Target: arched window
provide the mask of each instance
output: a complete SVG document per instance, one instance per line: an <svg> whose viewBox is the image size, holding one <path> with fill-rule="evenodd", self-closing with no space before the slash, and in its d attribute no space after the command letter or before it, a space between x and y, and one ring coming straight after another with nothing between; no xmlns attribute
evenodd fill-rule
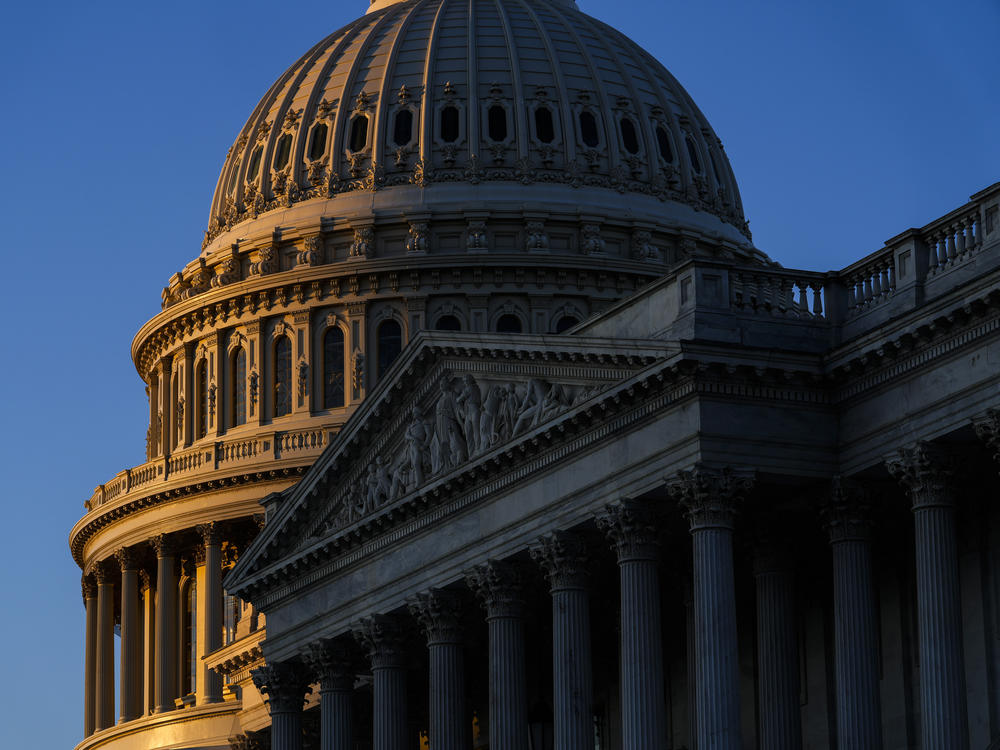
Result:
<svg viewBox="0 0 1000 750"><path fill-rule="evenodd" d="M536 137L540 143L551 144L555 139L555 132L553 116L551 110L547 107L541 106L536 109L534 115Z"/></svg>
<svg viewBox="0 0 1000 750"><path fill-rule="evenodd" d="M496 327L496 332L501 333L522 333L522 325L520 320L516 315L510 314L504 314L497 320Z"/></svg>
<svg viewBox="0 0 1000 750"><path fill-rule="evenodd" d="M331 326L325 333L323 339L323 372L324 394L324 408L328 409L343 407L345 403L345 370L344 337L343 331L338 326Z"/></svg>
<svg viewBox="0 0 1000 750"><path fill-rule="evenodd" d="M459 111L457 107L448 105L441 109L440 116L440 140L446 143L454 143L459 139L460 127Z"/></svg>
<svg viewBox="0 0 1000 750"><path fill-rule="evenodd" d="M230 359L231 369L230 391L231 395L230 404L231 409L230 426L233 427L245 424L247 419L246 382L246 353L243 347L238 347L232 354Z"/></svg>
<svg viewBox="0 0 1000 750"><path fill-rule="evenodd" d="M393 140L396 146L400 147L405 146L412 140L413 128L413 112L408 109L401 109L396 114L394 120L394 125Z"/></svg>
<svg viewBox="0 0 1000 750"><path fill-rule="evenodd" d="M507 137L507 114L505 108L500 105L492 105L488 111L488 132L489 138L493 141L504 141Z"/></svg>
<svg viewBox="0 0 1000 750"><path fill-rule="evenodd" d="M328 131L328 126L324 123L319 123L312 129L309 153L309 159L314 161L322 157L325 154Z"/></svg>
<svg viewBox="0 0 1000 750"><path fill-rule="evenodd" d="M249 182L255 180L258 174L262 155L262 147L258 146L253 153L250 160L247 178Z"/></svg>
<svg viewBox="0 0 1000 750"><path fill-rule="evenodd" d="M287 336L281 335L274 344L274 354L273 417L279 417L291 413L292 391L291 342Z"/></svg>
<svg viewBox="0 0 1000 750"><path fill-rule="evenodd" d="M596 118L592 112L584 110L579 115L579 122L581 139L585 145L591 148L597 147L600 142Z"/></svg>
<svg viewBox="0 0 1000 750"><path fill-rule="evenodd" d="M352 120L350 126L348 147L350 151L355 152L361 151L367 146L368 128L368 117L362 114L358 114Z"/></svg>
<svg viewBox="0 0 1000 750"><path fill-rule="evenodd" d="M640 147L638 136L634 122L629 118L625 117L620 120L620 127L623 145L628 153L634 155L639 153Z"/></svg>
<svg viewBox="0 0 1000 750"><path fill-rule="evenodd" d="M285 133L280 137L278 141L273 164L275 170L280 171L287 165L289 160L292 137L290 133Z"/></svg>
<svg viewBox="0 0 1000 750"><path fill-rule="evenodd" d="M197 398L197 408L196 439L204 438L207 434L208 426L209 399L208 388L207 363L203 358L198 364L196 368Z"/></svg>
<svg viewBox="0 0 1000 750"><path fill-rule="evenodd" d="M435 329L441 331L462 331L461 321L455 315L442 315L436 322Z"/></svg>
<svg viewBox="0 0 1000 750"><path fill-rule="evenodd" d="M673 162L674 158L669 136L666 130L663 126L656 126L656 135L660 158L667 162Z"/></svg>
<svg viewBox="0 0 1000 750"><path fill-rule="evenodd" d="M387 371L401 351L402 347L402 333L400 325L397 321L389 319L382 322L378 327L376 336L377 342L377 377L381 378L383 374Z"/></svg>
<svg viewBox="0 0 1000 750"><path fill-rule="evenodd" d="M571 328L579 323L579 321L575 316L563 315L558 321L555 326L555 333L560 334Z"/></svg>
<svg viewBox="0 0 1000 750"><path fill-rule="evenodd" d="M227 186L226 194L231 194L236 184L239 173L239 163L233 165L231 174L230 179Z"/></svg>
<svg viewBox="0 0 1000 750"><path fill-rule="evenodd" d="M702 170L700 159L699 159L696 147L692 139L689 136L685 138L688 154L691 162L692 168L696 173L701 174Z"/></svg>

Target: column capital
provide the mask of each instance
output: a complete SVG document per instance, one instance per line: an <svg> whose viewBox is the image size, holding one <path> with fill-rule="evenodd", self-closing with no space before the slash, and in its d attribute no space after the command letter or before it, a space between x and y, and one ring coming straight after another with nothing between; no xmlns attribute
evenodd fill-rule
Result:
<svg viewBox="0 0 1000 750"><path fill-rule="evenodd" d="M856 482L836 475L830 482L828 501L820 508L821 518L831 544L848 541L870 541L874 524L871 519L869 493L865 488Z"/></svg>
<svg viewBox="0 0 1000 750"><path fill-rule="evenodd" d="M144 568L140 568L138 572L140 581L140 590L150 589L153 585L153 574L148 570Z"/></svg>
<svg viewBox="0 0 1000 750"><path fill-rule="evenodd" d="M216 546L221 545L220 523L216 522L207 522L209 523L199 524L196 529L201 538L205 546Z"/></svg>
<svg viewBox="0 0 1000 750"><path fill-rule="evenodd" d="M487 611L487 619L502 618L517 618L522 616L525 604L523 594L523 577L520 567L512 563L503 561L489 561L466 572L466 584L471 588Z"/></svg>
<svg viewBox="0 0 1000 750"><path fill-rule="evenodd" d="M98 586L110 584L114 584L117 571L110 559L105 559L94 564L92 572Z"/></svg>
<svg viewBox="0 0 1000 750"><path fill-rule="evenodd" d="M985 414L978 416L973 419L973 427L976 434L979 439L986 443L989 448L993 451L993 457L996 462L1000 463L1000 410L996 409L989 409Z"/></svg>
<svg viewBox="0 0 1000 750"><path fill-rule="evenodd" d="M636 560L654 561L658 558L659 534L653 510L648 504L629 499L624 499L615 503L606 505L604 510L595 518L597 526L607 537L616 551L619 563Z"/></svg>
<svg viewBox="0 0 1000 750"><path fill-rule="evenodd" d="M355 638L367 651L372 670L405 667L407 660L409 633L401 618L390 615L374 615L357 622L352 629Z"/></svg>
<svg viewBox="0 0 1000 750"><path fill-rule="evenodd" d="M95 579L92 575L85 574L81 576L81 581L82 595L85 600L89 598L95 598L97 595L97 587Z"/></svg>
<svg viewBox="0 0 1000 750"><path fill-rule="evenodd" d="M671 497L684 508L692 532L712 528L733 529L738 508L755 482L755 473L751 470L726 467L721 469L709 468L697 462L691 469L681 470L667 480L667 490Z"/></svg>
<svg viewBox="0 0 1000 750"><path fill-rule="evenodd" d="M951 507L954 503L954 495L952 489L954 470L954 463L950 455L939 446L925 441L917 441L885 457L884 461L888 472L908 491L914 510L930 507Z"/></svg>
<svg viewBox="0 0 1000 750"><path fill-rule="evenodd" d="M171 557L177 555L178 547L176 537L171 534L159 534L150 538L149 543L154 550L158 558Z"/></svg>
<svg viewBox="0 0 1000 750"><path fill-rule="evenodd" d="M530 555L542 568L550 585L550 591L572 589L586 589L589 581L587 546L579 535L562 531L558 531L542 536L537 544L530 548Z"/></svg>
<svg viewBox="0 0 1000 750"><path fill-rule="evenodd" d="M138 566L139 557L138 550L133 547L120 547L114 554L122 571L135 571Z"/></svg>
<svg viewBox="0 0 1000 750"><path fill-rule="evenodd" d="M333 640L324 639L316 643L310 644L304 657L305 662L319 680L321 692L331 690L344 692L352 690L355 682L356 666L356 660L352 651L343 643Z"/></svg>
<svg viewBox="0 0 1000 750"><path fill-rule="evenodd" d="M436 589L418 594L408 602L409 611L419 622L425 633L428 646L446 644L463 644L463 629L461 620L463 608L462 597L456 592Z"/></svg>
<svg viewBox="0 0 1000 750"><path fill-rule="evenodd" d="M259 692L267 696L270 714L300 711L304 704L306 695L310 693L311 676L302 663L294 662L281 662L260 667L252 670L251 677Z"/></svg>

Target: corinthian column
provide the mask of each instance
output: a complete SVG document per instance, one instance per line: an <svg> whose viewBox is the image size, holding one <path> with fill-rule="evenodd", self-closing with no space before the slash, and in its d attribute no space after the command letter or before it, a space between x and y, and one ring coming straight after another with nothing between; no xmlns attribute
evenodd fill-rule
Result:
<svg viewBox="0 0 1000 750"><path fill-rule="evenodd" d="M198 704L214 703L222 701L222 680L220 675L207 667L205 656L222 646L222 608L223 604L221 546L217 523L213 522L197 526L204 545L204 564L199 566L196 593L198 599L197 606L198 630L196 639L198 656L196 683Z"/></svg>
<svg viewBox="0 0 1000 750"><path fill-rule="evenodd" d="M271 719L271 750L302 750L302 731L301 720L305 697L310 691L310 675L303 665L297 662L283 662L254 669L251 674L254 683L260 693L267 696L268 708Z"/></svg>
<svg viewBox="0 0 1000 750"><path fill-rule="evenodd" d="M110 561L102 561L95 566L95 576L97 583L97 627L96 640L95 729L99 731L114 725L114 695L115 691L114 672L114 572Z"/></svg>
<svg viewBox="0 0 1000 750"><path fill-rule="evenodd" d="M81 581L86 610L85 639L85 679L84 702L84 738L88 737L95 732L96 705L96 684L97 600L97 586L92 576L83 575Z"/></svg>
<svg viewBox="0 0 1000 750"><path fill-rule="evenodd" d="M596 519L598 527L607 535L617 553L620 575L620 605L621 612L620 671L622 746L631 750L659 750L667 746L667 708L664 696L664 678L661 633L661 612L658 567L658 534L651 512L646 505L628 500L608 506Z"/></svg>
<svg viewBox="0 0 1000 750"><path fill-rule="evenodd" d="M878 675L876 614L871 555L872 526L865 494L858 487L836 477L832 483L830 502L822 511L832 551L834 602L834 647L836 690L837 732L840 747L861 750L878 750L882 747L879 679Z"/></svg>
<svg viewBox="0 0 1000 750"><path fill-rule="evenodd" d="M160 535L153 538L152 543L156 552L157 562L155 650L154 666L155 682L155 712L159 713L173 710L177 691L176 671L177 637L176 626L178 618L177 611L177 574L175 568L175 551L171 540L165 535Z"/></svg>
<svg viewBox="0 0 1000 750"><path fill-rule="evenodd" d="M531 549L531 555L542 567L549 583L552 598L554 743L555 750L587 750L593 748L593 701L591 657L591 641L587 561L587 547L579 537L563 532L543 536L539 545Z"/></svg>
<svg viewBox="0 0 1000 750"><path fill-rule="evenodd" d="M407 746L406 661L407 636L404 623L397 617L378 615L363 620L355 627L354 636L367 649L373 676L373 739L372 750L396 750Z"/></svg>
<svg viewBox="0 0 1000 750"><path fill-rule="evenodd" d="M794 577L789 559L772 540L765 538L758 543L754 557L754 572L756 587L758 678L759 746L773 750L800 750L802 746L801 713L799 703L799 665L794 605Z"/></svg>
<svg viewBox="0 0 1000 750"><path fill-rule="evenodd" d="M324 641L310 647L306 661L320 681L320 709L321 715L320 750L353 750L352 695L355 678L354 660L351 653L344 645L331 641Z"/></svg>
<svg viewBox="0 0 1000 750"><path fill-rule="evenodd" d="M463 648L463 629L461 625L462 599L457 593L441 590L418 594L409 609L420 623L426 635L429 654L429 682L430 704L429 741L434 750L465 750L469 745L468 732L470 723L466 714Z"/></svg>
<svg viewBox="0 0 1000 750"><path fill-rule="evenodd" d="M126 722L140 717L142 713L141 704L142 693L141 678L141 644L138 571L136 557L133 549L121 548L116 554L121 570L121 624L120 661L120 722Z"/></svg>
<svg viewBox="0 0 1000 750"><path fill-rule="evenodd" d="M958 560L955 498L953 493L950 462L943 452L928 443L917 442L886 458L887 469L908 491L914 516L919 644L922 746L939 750L957 750L968 747L968 724L962 636L961 602Z"/></svg>
<svg viewBox="0 0 1000 750"><path fill-rule="evenodd" d="M694 586L696 683L697 709L697 738L699 750L739 750L742 746L740 713L738 648L732 539L737 507L753 483L752 474L736 472L728 468L717 470L697 465L691 470L680 472L667 483L670 494L686 511L692 537Z"/></svg>
<svg viewBox="0 0 1000 750"><path fill-rule="evenodd" d="M528 750L527 702L524 633L524 606L520 571L510 563L490 561L467 573L466 581L486 608L489 638L490 711L489 716L489 738L491 750Z"/></svg>

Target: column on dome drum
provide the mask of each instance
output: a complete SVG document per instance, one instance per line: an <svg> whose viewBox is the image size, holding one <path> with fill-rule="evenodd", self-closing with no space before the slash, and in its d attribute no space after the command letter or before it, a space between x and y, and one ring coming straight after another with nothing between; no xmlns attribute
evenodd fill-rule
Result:
<svg viewBox="0 0 1000 750"><path fill-rule="evenodd" d="M174 710L174 701L177 696L176 662L177 646L177 575L173 542L167 535L160 535L152 539L157 559L157 586L154 671L155 675L155 712L159 713Z"/></svg>
<svg viewBox="0 0 1000 750"><path fill-rule="evenodd" d="M460 595L455 592L435 589L417 595L410 604L410 610L420 623L426 635L429 659L429 743L436 750L465 750L469 745L470 721L466 711L463 627L461 622L463 603Z"/></svg>
<svg viewBox="0 0 1000 750"><path fill-rule="evenodd" d="M373 677L373 741L372 750L394 750L407 746L408 727L406 694L407 690L406 652L408 647L406 625L400 618L388 615L377 615L363 620L354 628L355 637L367 650Z"/></svg>
<svg viewBox="0 0 1000 750"><path fill-rule="evenodd" d="M203 565L198 566L196 591L198 599L197 606L198 628L197 636L198 668L196 682L198 704L222 702L222 676L206 666L205 656L222 646L222 615L223 606L221 541L217 522L197 526L203 545Z"/></svg>
<svg viewBox="0 0 1000 750"><path fill-rule="evenodd" d="M320 684L320 750L353 750L353 691L355 679L355 664L351 652L342 644L331 641L325 641L311 646L306 656L306 660Z"/></svg>
<svg viewBox="0 0 1000 750"><path fill-rule="evenodd" d="M89 737L95 731L96 707L96 651L97 629L97 585L92 575L82 575L82 592L85 603L85 664L84 677L85 681L84 698L84 736Z"/></svg>
<svg viewBox="0 0 1000 750"><path fill-rule="evenodd" d="M531 551L532 556L542 567L549 583L552 602L552 638L554 750L589 750L594 744L590 614L589 599L589 573L587 567L587 546L579 536L564 531L545 535Z"/></svg>
<svg viewBox="0 0 1000 750"><path fill-rule="evenodd" d="M882 747L876 610L871 553L872 522L865 492L858 486L836 477L832 483L830 500L823 510L823 517L829 538L833 559L834 617L834 648L836 689L837 735L840 747L864 750L878 750Z"/></svg>
<svg viewBox="0 0 1000 750"><path fill-rule="evenodd" d="M302 750L302 716L305 697L310 691L311 674L302 663L292 661L268 665L255 669L251 674L254 683L260 693L267 697L267 703L271 721L271 750Z"/></svg>
<svg viewBox="0 0 1000 750"><path fill-rule="evenodd" d="M142 715L151 715L155 709L155 672L154 668L156 647L155 642L156 616L154 575L144 568L139 574L141 582L142 602L142 641L141 645L142 693Z"/></svg>
<svg viewBox="0 0 1000 750"><path fill-rule="evenodd" d="M138 718L142 715L141 701L142 697L140 612L139 607L139 576L135 550L128 548L121 548L116 554L121 572L121 614L120 675L119 689L120 697L120 722L126 722Z"/></svg>
<svg viewBox="0 0 1000 750"><path fill-rule="evenodd" d="M914 515L920 675L921 737L923 747L938 750L960 750L969 747L969 735L963 645L962 616L956 512L954 466L947 454L932 444L920 442L904 448L886 460L887 468L908 492Z"/></svg>
<svg viewBox="0 0 1000 750"><path fill-rule="evenodd" d="M696 736L699 750L738 750L742 747L735 584L733 557L733 532L738 507L753 484L752 472L710 468L697 464L693 469L679 472L668 484L669 493L684 509L690 524L693 554L697 720Z"/></svg>
<svg viewBox="0 0 1000 750"><path fill-rule="evenodd" d="M521 572L517 566L508 562L490 561L468 572L465 579L486 609L489 644L489 737L491 750L528 750L527 686L526 682L523 585Z"/></svg>
<svg viewBox="0 0 1000 750"><path fill-rule="evenodd" d="M101 561L95 567L94 571L97 585L96 673L95 692L95 730L99 731L114 725L114 697L115 691L114 668L114 572L111 561Z"/></svg>
<svg viewBox="0 0 1000 750"><path fill-rule="evenodd" d="M608 537L617 554L621 584L620 675L622 739L623 747L638 750L658 750L665 747L668 734L664 682L660 593L658 564L659 550L658 533L651 509L645 504L628 499L607 507L596 519L598 526Z"/></svg>

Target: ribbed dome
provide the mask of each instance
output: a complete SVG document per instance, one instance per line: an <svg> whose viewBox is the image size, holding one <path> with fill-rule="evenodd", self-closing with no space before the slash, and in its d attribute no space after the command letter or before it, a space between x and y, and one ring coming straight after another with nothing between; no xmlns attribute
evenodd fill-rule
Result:
<svg viewBox="0 0 1000 750"><path fill-rule="evenodd" d="M446 210L448 202L502 199L578 206L581 213L622 206L644 219L705 230L746 246L749 237L734 175L717 136L689 96L666 69L624 35L577 10L572 0L374 0L368 13L323 40L284 73L257 106L228 155L213 200L206 246L230 229L273 210L310 202L310 212L336 213L344 194L372 193L372 211L419 205L421 210Z"/></svg>

